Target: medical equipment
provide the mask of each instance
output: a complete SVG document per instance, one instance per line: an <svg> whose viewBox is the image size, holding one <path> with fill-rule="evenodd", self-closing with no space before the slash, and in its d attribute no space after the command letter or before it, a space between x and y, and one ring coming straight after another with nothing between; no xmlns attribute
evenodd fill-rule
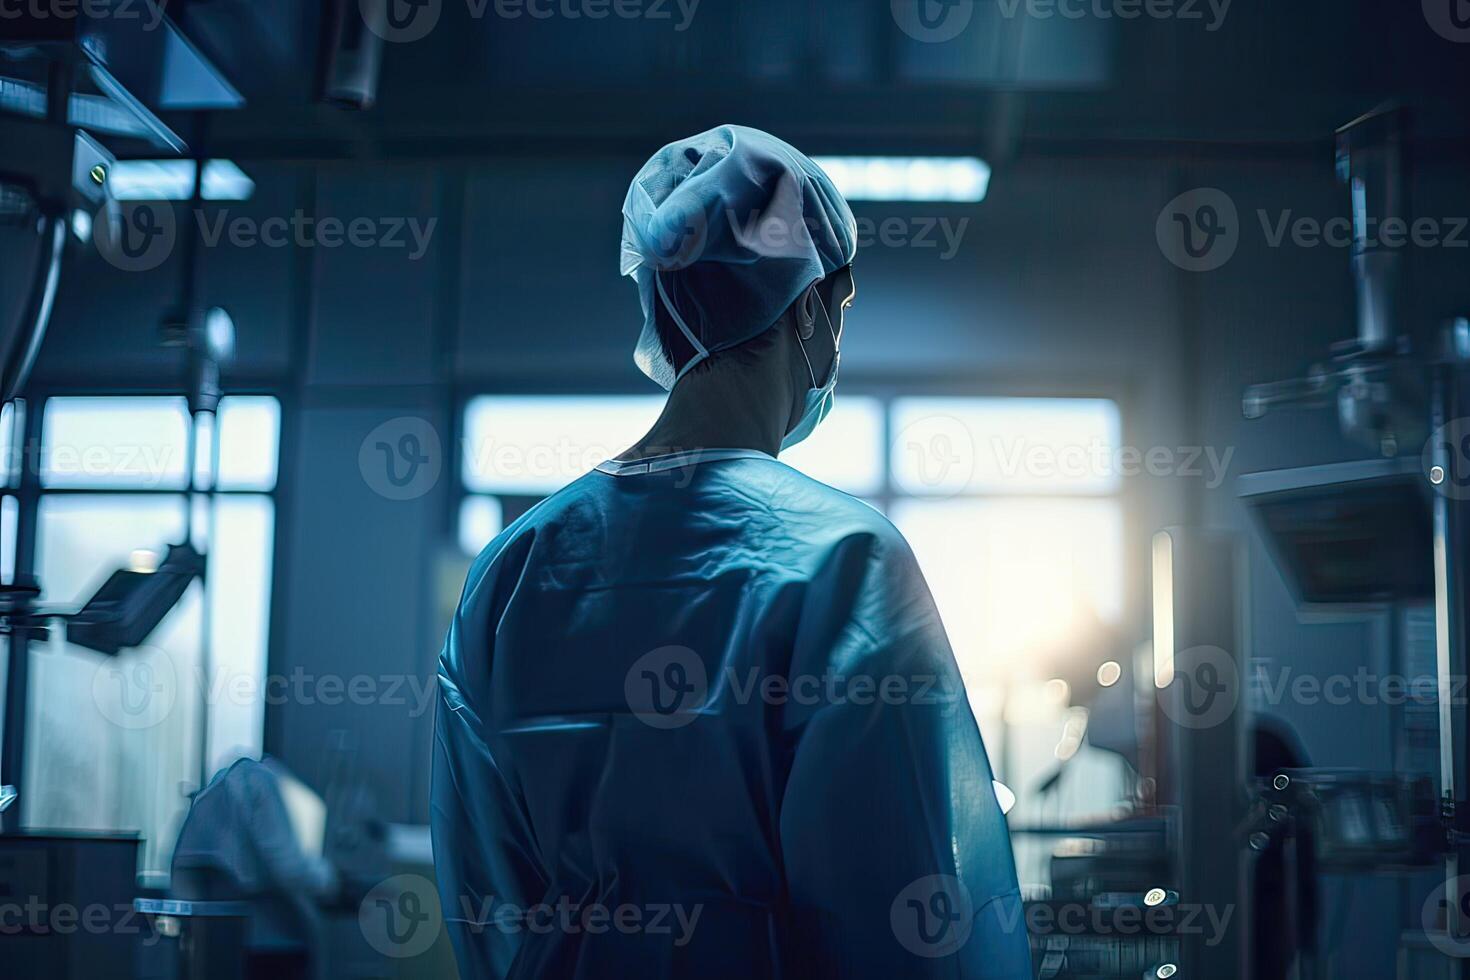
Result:
<svg viewBox="0 0 1470 980"><path fill-rule="evenodd" d="M1445 320L1432 343L1406 309L1413 251L1388 231L1412 228L1408 199L1408 116L1403 110L1384 106L1352 122L1337 132L1337 170L1349 193L1353 233L1352 267L1357 296L1357 336L1333 347L1329 364L1314 366L1306 378L1247 387L1242 406L1247 418L1260 418L1278 403L1336 404L1341 432L1376 449L1389 461L1374 469L1363 463L1320 469L1314 474L1260 474L1246 486L1301 600L1398 602L1433 597L1435 670L1439 691L1453 691L1453 678L1465 676L1470 637L1465 585L1470 573L1470 478L1467 474L1465 417L1470 416L1470 319ZM1470 727L1463 704L1439 697L1438 718L1440 816L1450 845L1443 872L1447 888L1455 888L1470 854L1462 827L1467 768L1464 734ZM1463 943L1470 932L1463 902L1450 902L1444 926L1453 942ZM1422 452L1398 460L1401 450L1423 446Z"/></svg>
<svg viewBox="0 0 1470 980"><path fill-rule="evenodd" d="M1243 399L1243 414L1254 420L1281 404L1336 405L1342 431L1388 457L1396 456L1400 446L1418 445L1427 433L1422 354L1413 354L1411 334L1404 329L1404 284L1410 273L1409 250L1389 232L1398 226L1410 229L1405 148L1409 138L1407 112L1386 105L1348 124L1337 131L1337 169L1340 180L1349 190L1353 232L1352 265L1357 297L1357 337L1331 346L1328 362L1313 365L1304 378L1248 386Z"/></svg>
<svg viewBox="0 0 1470 980"><path fill-rule="evenodd" d="M0 402L9 402L21 393L45 336L62 271L68 231L75 213L117 217L107 183L115 158L98 137L168 153L186 152L186 142L160 118L169 111L239 108L244 99L152 0L135 3L95 0L61 17L41 4L11 11L0 20L0 114L4 114L6 138L0 141L0 219L37 228L38 254L17 319L0 324ZM41 589L31 573L36 529L23 508L16 536L17 573L12 582L0 586L0 630L10 637L0 773L16 794L23 793L30 640L42 638L55 612L35 608ZM81 633L99 648L115 648L164 615L198 572L199 562L186 538L170 555L163 577L146 582L130 571L113 576L93 604ZM201 344L191 343L191 401L210 410L218 397L217 364ZM22 473L21 498L34 500L39 493L35 472ZM0 809L7 832L19 827L20 807ZM191 302L184 309L189 322L203 329L204 312ZM32 418L18 435L23 442L39 434L39 418ZM192 263L185 263L186 286L193 281Z"/></svg>

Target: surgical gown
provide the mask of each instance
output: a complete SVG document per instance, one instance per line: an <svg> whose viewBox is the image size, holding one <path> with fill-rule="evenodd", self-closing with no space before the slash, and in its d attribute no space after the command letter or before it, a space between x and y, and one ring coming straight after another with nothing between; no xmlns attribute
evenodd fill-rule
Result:
<svg viewBox="0 0 1470 980"><path fill-rule="evenodd" d="M736 450L605 464L533 508L496 538L474 563L441 658L433 776L432 828L441 905L465 980L481 978L1030 978L1027 937L1005 820L995 796L989 763L933 601L907 543L880 513L758 451Z"/></svg>

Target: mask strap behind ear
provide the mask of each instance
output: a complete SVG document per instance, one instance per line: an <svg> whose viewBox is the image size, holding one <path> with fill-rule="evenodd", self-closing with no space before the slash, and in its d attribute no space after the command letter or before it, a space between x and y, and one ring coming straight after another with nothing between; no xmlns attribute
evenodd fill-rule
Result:
<svg viewBox="0 0 1470 980"><path fill-rule="evenodd" d="M796 336L797 335L798 344L808 368L809 376L811 379L811 388L815 388L820 387L816 380L814 370L805 347L805 343L802 339L798 327Z"/></svg>
<svg viewBox="0 0 1470 980"><path fill-rule="evenodd" d="M829 333L832 337L834 345L834 352L840 349L839 338L836 332L834 323L819 290L814 288L813 292L822 311L822 313L828 324Z"/></svg>
<svg viewBox="0 0 1470 980"><path fill-rule="evenodd" d="M839 349L838 339L833 322L818 288L814 285L809 289L809 294L815 298L822 311L823 316L827 321L829 332L833 339L835 356ZM799 324L797 324L797 340L807 365L813 388L818 388L822 386L816 379L813 367L803 341Z"/></svg>
<svg viewBox="0 0 1470 980"><path fill-rule="evenodd" d="M660 273L656 269L655 274L656 290L671 318L697 353L677 374L676 381L696 365L709 357L709 352L705 347L695 336L677 310L671 299L665 290Z"/></svg>

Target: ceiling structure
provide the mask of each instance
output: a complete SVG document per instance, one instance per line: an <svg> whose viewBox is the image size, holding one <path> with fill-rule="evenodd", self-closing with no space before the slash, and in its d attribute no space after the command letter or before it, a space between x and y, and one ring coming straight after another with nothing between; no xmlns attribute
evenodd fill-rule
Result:
<svg viewBox="0 0 1470 980"><path fill-rule="evenodd" d="M771 129L815 153L979 153L996 162L1027 155L1093 156L1224 155L1320 157L1335 128L1387 99L1410 106L1422 144L1464 156L1470 124L1470 31L1434 22L1435 0L724 0L167 0L166 10L247 100L245 109L164 119L205 153L242 159L437 159L645 152L649 145L719 123L739 122ZM379 60L375 105L347 110L321 97L334 50L372 53ZM383 41L364 30L364 10L393 17L380 23Z"/></svg>
<svg viewBox="0 0 1470 980"><path fill-rule="evenodd" d="M377 106L365 111L341 110L317 98L333 17L355 17L374 0L175 0L168 9L249 100L246 110L216 119L210 140L235 157L398 158L641 150L651 141L724 120L773 128L817 152L983 152L995 158L1021 153L1150 153L1184 145L1198 152L1317 153L1336 127L1387 98L1411 104L1423 139L1458 144L1470 128L1470 47L1435 33L1419 3L1364 0L1135 0L943 0L968 18L958 36L934 44L915 39L898 25L904 3L925 4L932 20L951 9L934 0L391 0L413 39L384 42ZM641 14L590 19L586 12L615 9ZM1147 8L1157 15L1121 16Z"/></svg>

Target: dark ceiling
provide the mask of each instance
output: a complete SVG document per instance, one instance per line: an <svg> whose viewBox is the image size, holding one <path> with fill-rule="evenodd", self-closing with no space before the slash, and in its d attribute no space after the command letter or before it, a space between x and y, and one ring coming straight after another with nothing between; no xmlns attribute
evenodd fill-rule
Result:
<svg viewBox="0 0 1470 980"><path fill-rule="evenodd" d="M373 0L174 0L167 9L248 98L248 108L209 121L211 149L241 158L414 158L569 152L644 152L650 143L727 120L770 128L816 151L983 151L997 158L1016 154L1319 153L1334 128L1386 99L1409 104L1422 142L1463 152L1470 129L1470 45L1436 33L1420 0L1176 0L1146 0L1169 16L1102 16L1145 6L1145 0L974 0L969 26L953 40L924 44L900 30L893 6L934 0L699 0L688 19L678 0L626 0L650 16L591 19L563 14L625 0L390 0L435 19L422 39L384 44L378 105L358 112L320 102L325 25ZM523 3L556 16L532 18Z"/></svg>

